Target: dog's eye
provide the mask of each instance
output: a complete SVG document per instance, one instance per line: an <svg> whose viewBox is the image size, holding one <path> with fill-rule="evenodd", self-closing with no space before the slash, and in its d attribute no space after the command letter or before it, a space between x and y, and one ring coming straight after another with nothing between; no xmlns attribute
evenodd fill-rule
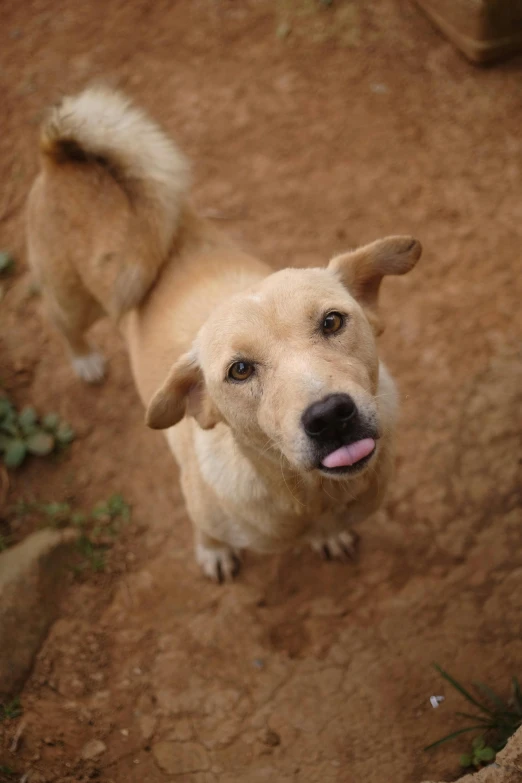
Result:
<svg viewBox="0 0 522 783"><path fill-rule="evenodd" d="M254 372L254 365L251 363L243 361L237 361L229 367L228 376L233 381L241 382L246 380L251 377Z"/></svg>
<svg viewBox="0 0 522 783"><path fill-rule="evenodd" d="M321 326L322 333L327 336L333 334L337 332L343 327L345 320L343 315L338 312L334 311L329 313L325 316Z"/></svg>

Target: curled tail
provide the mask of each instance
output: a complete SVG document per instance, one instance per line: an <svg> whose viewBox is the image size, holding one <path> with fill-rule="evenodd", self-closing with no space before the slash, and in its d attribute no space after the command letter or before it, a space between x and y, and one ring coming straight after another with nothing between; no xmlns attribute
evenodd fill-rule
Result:
<svg viewBox="0 0 522 783"><path fill-rule="evenodd" d="M189 166L183 154L157 124L120 92L104 87L92 87L74 96L66 97L50 111L41 128L40 147L44 172L50 177L56 168L72 164L74 173L78 174L94 166L108 175L125 194L140 233L141 259L129 266L129 246L131 238L105 255L110 259L112 291L111 311L117 316L138 304L154 280L165 259L174 238L189 185Z"/></svg>

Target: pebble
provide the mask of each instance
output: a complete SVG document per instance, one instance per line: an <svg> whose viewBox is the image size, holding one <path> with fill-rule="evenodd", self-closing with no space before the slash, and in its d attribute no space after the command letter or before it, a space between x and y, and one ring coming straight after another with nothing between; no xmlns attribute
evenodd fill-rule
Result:
<svg viewBox="0 0 522 783"><path fill-rule="evenodd" d="M153 736L156 726L156 720L154 716L146 715L142 715L139 719L139 724L141 733L144 740L148 740Z"/></svg>
<svg viewBox="0 0 522 783"><path fill-rule="evenodd" d="M163 741L155 744L152 748L153 757L161 770L171 775L179 776L183 774L206 771L210 767L206 749L200 744L192 742L179 743L175 742Z"/></svg>
<svg viewBox="0 0 522 783"><path fill-rule="evenodd" d="M94 739L86 743L83 748L81 754L81 758L84 760L91 760L96 758L104 753L107 749L105 743L100 740Z"/></svg>
<svg viewBox="0 0 522 783"><path fill-rule="evenodd" d="M269 729L262 735L261 741L266 745L273 747L277 747L281 742L280 736L274 731Z"/></svg>

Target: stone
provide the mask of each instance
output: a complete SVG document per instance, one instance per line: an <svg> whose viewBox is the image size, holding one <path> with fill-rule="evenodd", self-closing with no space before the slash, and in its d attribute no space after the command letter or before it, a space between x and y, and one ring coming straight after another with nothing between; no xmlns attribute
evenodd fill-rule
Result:
<svg viewBox="0 0 522 783"><path fill-rule="evenodd" d="M52 623L56 618L67 576L77 535L76 531L61 531L47 529L31 534L21 543L0 553L0 700L19 693L32 667L34 659Z"/></svg>
<svg viewBox="0 0 522 783"><path fill-rule="evenodd" d="M501 767L513 768L522 774L522 728L520 728L508 743L505 749L498 755L497 760Z"/></svg>
<svg viewBox="0 0 522 783"><path fill-rule="evenodd" d="M141 735L144 741L149 740L153 736L156 726L157 721L155 717L151 715L141 715L139 718L139 724Z"/></svg>
<svg viewBox="0 0 522 783"><path fill-rule="evenodd" d="M496 61L518 53L522 47L522 0L417 0L418 5L422 8L434 25L459 49L474 63L483 63Z"/></svg>
<svg viewBox="0 0 522 783"><path fill-rule="evenodd" d="M102 740L94 739L87 742L84 746L81 753L81 758L84 760L92 760L97 758L103 754L107 749L106 745Z"/></svg>
<svg viewBox="0 0 522 783"><path fill-rule="evenodd" d="M165 772L169 774L188 774L208 770L210 765L207 754L203 746L194 742L182 742L162 741L155 744L152 748L153 755L158 766Z"/></svg>
<svg viewBox="0 0 522 783"><path fill-rule="evenodd" d="M280 745L281 741L280 737L278 733L272 730L268 729L261 735L261 740L265 745L273 747Z"/></svg>
<svg viewBox="0 0 522 783"><path fill-rule="evenodd" d="M42 773L37 770L32 769L22 779L27 783L47 783L47 779Z"/></svg>

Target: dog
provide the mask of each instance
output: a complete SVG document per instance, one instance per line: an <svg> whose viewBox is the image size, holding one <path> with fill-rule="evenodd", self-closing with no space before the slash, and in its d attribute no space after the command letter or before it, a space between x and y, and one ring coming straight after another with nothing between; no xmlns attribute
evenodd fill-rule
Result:
<svg viewBox="0 0 522 783"><path fill-rule="evenodd" d="M190 175L187 160L161 128L120 92L94 86L53 106L42 125L40 139L41 168L29 195L27 209L27 244L29 264L40 285L49 316L65 340L75 373L86 382L102 381L105 361L84 336L91 325L104 315L118 324L128 350L133 376L151 428L163 430L179 466L184 499L194 528L195 557L205 575L218 582L233 578L239 572L242 551L278 552L307 543L328 559L352 557L356 539L351 527L378 510L393 473L397 396L393 379L378 356L376 339L384 328L378 302L381 279L410 272L421 255L421 244L410 236L392 236L337 256L322 268L274 270L242 250L193 210L189 200Z"/></svg>

